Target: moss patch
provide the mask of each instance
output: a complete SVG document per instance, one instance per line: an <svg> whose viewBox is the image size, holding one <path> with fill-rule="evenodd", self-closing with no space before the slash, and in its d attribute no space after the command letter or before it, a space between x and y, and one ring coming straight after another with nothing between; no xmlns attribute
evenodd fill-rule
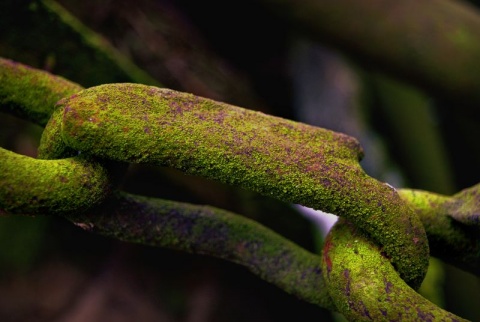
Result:
<svg viewBox="0 0 480 322"><path fill-rule="evenodd" d="M254 221L227 211L212 207L195 205L153 198L142 197L124 193L113 194L94 214L71 215L67 217L84 229L125 241L160 247L165 247L191 253L208 255L234 262L244 266L263 279L304 300L331 310L335 309L327 293L320 264L320 256L308 252L302 248L267 228Z"/></svg>
<svg viewBox="0 0 480 322"><path fill-rule="evenodd" d="M13 114L43 126L47 123L57 101L64 97L70 96L75 93L83 89L80 85L76 84L58 76L53 75L47 72L37 69L6 59L0 58L0 99L0 108Z"/></svg>
<svg viewBox="0 0 480 322"><path fill-rule="evenodd" d="M393 188L366 175L358 163L362 156L361 147L355 139L346 135L214 101L189 94L137 84L109 84L87 89L61 102L63 110L62 136L67 145L85 153L119 161L149 163L177 168L190 174L198 175L259 192L265 195L329 212L348 218L371 235L384 249L405 280L416 288L420 285L428 265L428 246L425 232L417 216L399 197Z"/></svg>
<svg viewBox="0 0 480 322"><path fill-rule="evenodd" d="M40 160L17 154L4 149L0 148L0 204L0 208L8 213L33 215L62 214L87 210L104 200L110 190L110 180L109 175L102 165L98 163L83 157L79 157L57 160Z"/></svg>
<svg viewBox="0 0 480 322"><path fill-rule="evenodd" d="M393 267L385 254L360 231L355 226L341 219L332 230L327 238L328 246L328 262L323 255L322 268L326 269L331 266L330 274L325 276L327 288L337 308L348 320L355 321L467 321L441 309L418 294L403 281Z"/></svg>

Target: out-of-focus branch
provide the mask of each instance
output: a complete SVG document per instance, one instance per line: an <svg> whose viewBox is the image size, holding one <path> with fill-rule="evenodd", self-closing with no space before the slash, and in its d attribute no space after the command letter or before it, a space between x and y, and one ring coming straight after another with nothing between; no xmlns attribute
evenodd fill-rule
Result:
<svg viewBox="0 0 480 322"><path fill-rule="evenodd" d="M445 0L425 1L408 0L404 1L380 0L366 1L356 0L322 1L262 0L270 8L313 37L338 47L372 67L380 69L408 79L412 82L434 91L436 94L453 96L457 99L480 100L480 66L477 61L480 56L480 15L477 9L465 2Z"/></svg>
<svg viewBox="0 0 480 322"><path fill-rule="evenodd" d="M392 134L393 140L392 144L395 148L394 156L402 166L408 179L408 186L444 194L450 194L455 192L449 154L446 150L437 120L432 116L434 108L431 98L412 86L396 81L392 78L373 75L372 79L379 100L378 109L382 117L382 121Z"/></svg>
<svg viewBox="0 0 480 322"><path fill-rule="evenodd" d="M85 86L90 86L110 82L137 82L146 84L159 85L159 83L124 56L105 39L88 28L56 2L51 0L14 1L7 0L0 3L0 55L25 62L30 65L47 69L77 82Z"/></svg>

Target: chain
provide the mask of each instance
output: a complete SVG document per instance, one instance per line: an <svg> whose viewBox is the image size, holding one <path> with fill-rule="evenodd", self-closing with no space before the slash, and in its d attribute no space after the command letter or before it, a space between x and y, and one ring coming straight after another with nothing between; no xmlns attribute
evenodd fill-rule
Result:
<svg viewBox="0 0 480 322"><path fill-rule="evenodd" d="M260 277L305 300L331 310L337 310L352 320L375 320L403 318L423 320L430 315L448 320L461 320L424 299L415 292L424 278L428 266L429 248L427 236L437 236L438 243L430 243L433 252L440 253L438 245L458 251L455 256L467 269L478 273L480 248L478 217L479 185L451 197L410 190L399 191L365 174L359 164L363 152L357 141L346 135L176 91L137 84L107 84L86 89L59 77L0 58L0 108L45 126L36 160L0 148L0 211L13 214L52 214L64 216L84 229L122 240L214 256L244 265ZM146 163L169 167L247 189L282 200L337 214L343 218L327 239L322 256L312 254L256 222L220 209L132 195L118 190L115 185L128 163ZM453 217L477 229L474 233L454 226ZM427 227L424 220L432 220Z"/></svg>

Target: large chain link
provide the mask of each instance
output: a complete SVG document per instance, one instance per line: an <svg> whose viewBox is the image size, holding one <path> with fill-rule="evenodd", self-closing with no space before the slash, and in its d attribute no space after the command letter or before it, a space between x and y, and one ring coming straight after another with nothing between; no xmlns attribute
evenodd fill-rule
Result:
<svg viewBox="0 0 480 322"><path fill-rule="evenodd" d="M179 92L136 84L108 84L83 90L77 85L44 72L2 59L0 63L0 108L44 125L48 120L39 149L39 159L28 158L0 148L0 211L15 214L58 214L66 217L85 229L124 240L220 257L243 265L262 278L303 299L331 310L338 310L353 320L427 320L432 317L448 320L461 320L424 299L414 291L422 282L428 265L429 249L426 232L434 234L440 227L445 234L435 233L442 245L459 251L455 258L461 261L467 269L478 273L480 248L478 229L478 186L453 197L438 196L430 193L395 189L366 175L358 164L363 152L355 139L342 134ZM329 234L322 257L310 253L254 221L219 209L131 195L115 189L115 180L123 172L121 164L134 162L173 167L185 172L249 189L268 196L337 214L344 219ZM439 225L435 219L427 228L421 222L439 214L451 213L476 229L474 233L455 227L450 217ZM430 200L427 206L418 201Z"/></svg>

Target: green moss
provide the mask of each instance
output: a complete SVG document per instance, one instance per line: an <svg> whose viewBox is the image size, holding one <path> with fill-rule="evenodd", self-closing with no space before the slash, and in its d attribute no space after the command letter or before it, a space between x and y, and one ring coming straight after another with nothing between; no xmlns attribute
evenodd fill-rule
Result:
<svg viewBox="0 0 480 322"><path fill-rule="evenodd" d="M4 149L0 148L0 204L0 208L8 213L33 215L38 214L63 214L85 210L96 205L104 199L110 190L109 175L102 165L84 157L79 157L57 160L40 160L17 154Z"/></svg>
<svg viewBox="0 0 480 322"><path fill-rule="evenodd" d="M453 196L453 197L446 205L449 215L458 221L466 225L480 227L480 184L471 187L463 190Z"/></svg>
<svg viewBox="0 0 480 322"><path fill-rule="evenodd" d="M198 175L235 185L286 201L334 213L347 218L366 231L383 246L402 276L416 288L420 285L428 265L428 247L425 232L419 220L413 212L399 197L393 188L366 175L358 163L363 154L357 140L346 135L241 108L180 92L135 84L109 84L87 89L61 102L60 107L64 109L62 136L67 145L82 152L119 161L149 163L176 168L190 174Z"/></svg>
<svg viewBox="0 0 480 322"><path fill-rule="evenodd" d="M476 227L470 225L466 225L456 220L455 216L458 215L458 208L463 209L464 199L464 195L468 195L472 192L478 189L478 185L465 190L453 196L446 196L425 191L404 189L398 190L402 199L409 203L421 220L426 230L432 255L474 274L478 275L480 271L480 230ZM474 209L467 207L467 214Z"/></svg>
<svg viewBox="0 0 480 322"><path fill-rule="evenodd" d="M69 219L90 231L130 242L174 249L191 253L208 255L234 262L246 267L255 274L289 293L309 302L331 310L335 309L326 291L320 266L321 256L310 253L281 236L252 220L214 207L202 206L119 193L114 195L92 214L68 215Z"/></svg>
<svg viewBox="0 0 480 322"><path fill-rule="evenodd" d="M348 319L352 321L466 321L436 306L417 293L402 280L380 248L373 243L361 232L351 224L341 220L331 231L326 241L322 263L323 270L327 272L325 278L328 291L339 311Z"/></svg>
<svg viewBox="0 0 480 322"><path fill-rule="evenodd" d="M68 147L62 139L61 134L61 128L63 116L63 109L59 108L55 108L49 120L42 133L40 144L38 150L38 159L59 159L76 156L78 152Z"/></svg>
<svg viewBox="0 0 480 322"><path fill-rule="evenodd" d="M83 89L80 85L76 84L58 76L55 76L47 72L33 68L27 66L7 59L0 58L0 108L13 114L43 126L47 123L57 101L64 97L70 96L75 93Z"/></svg>

